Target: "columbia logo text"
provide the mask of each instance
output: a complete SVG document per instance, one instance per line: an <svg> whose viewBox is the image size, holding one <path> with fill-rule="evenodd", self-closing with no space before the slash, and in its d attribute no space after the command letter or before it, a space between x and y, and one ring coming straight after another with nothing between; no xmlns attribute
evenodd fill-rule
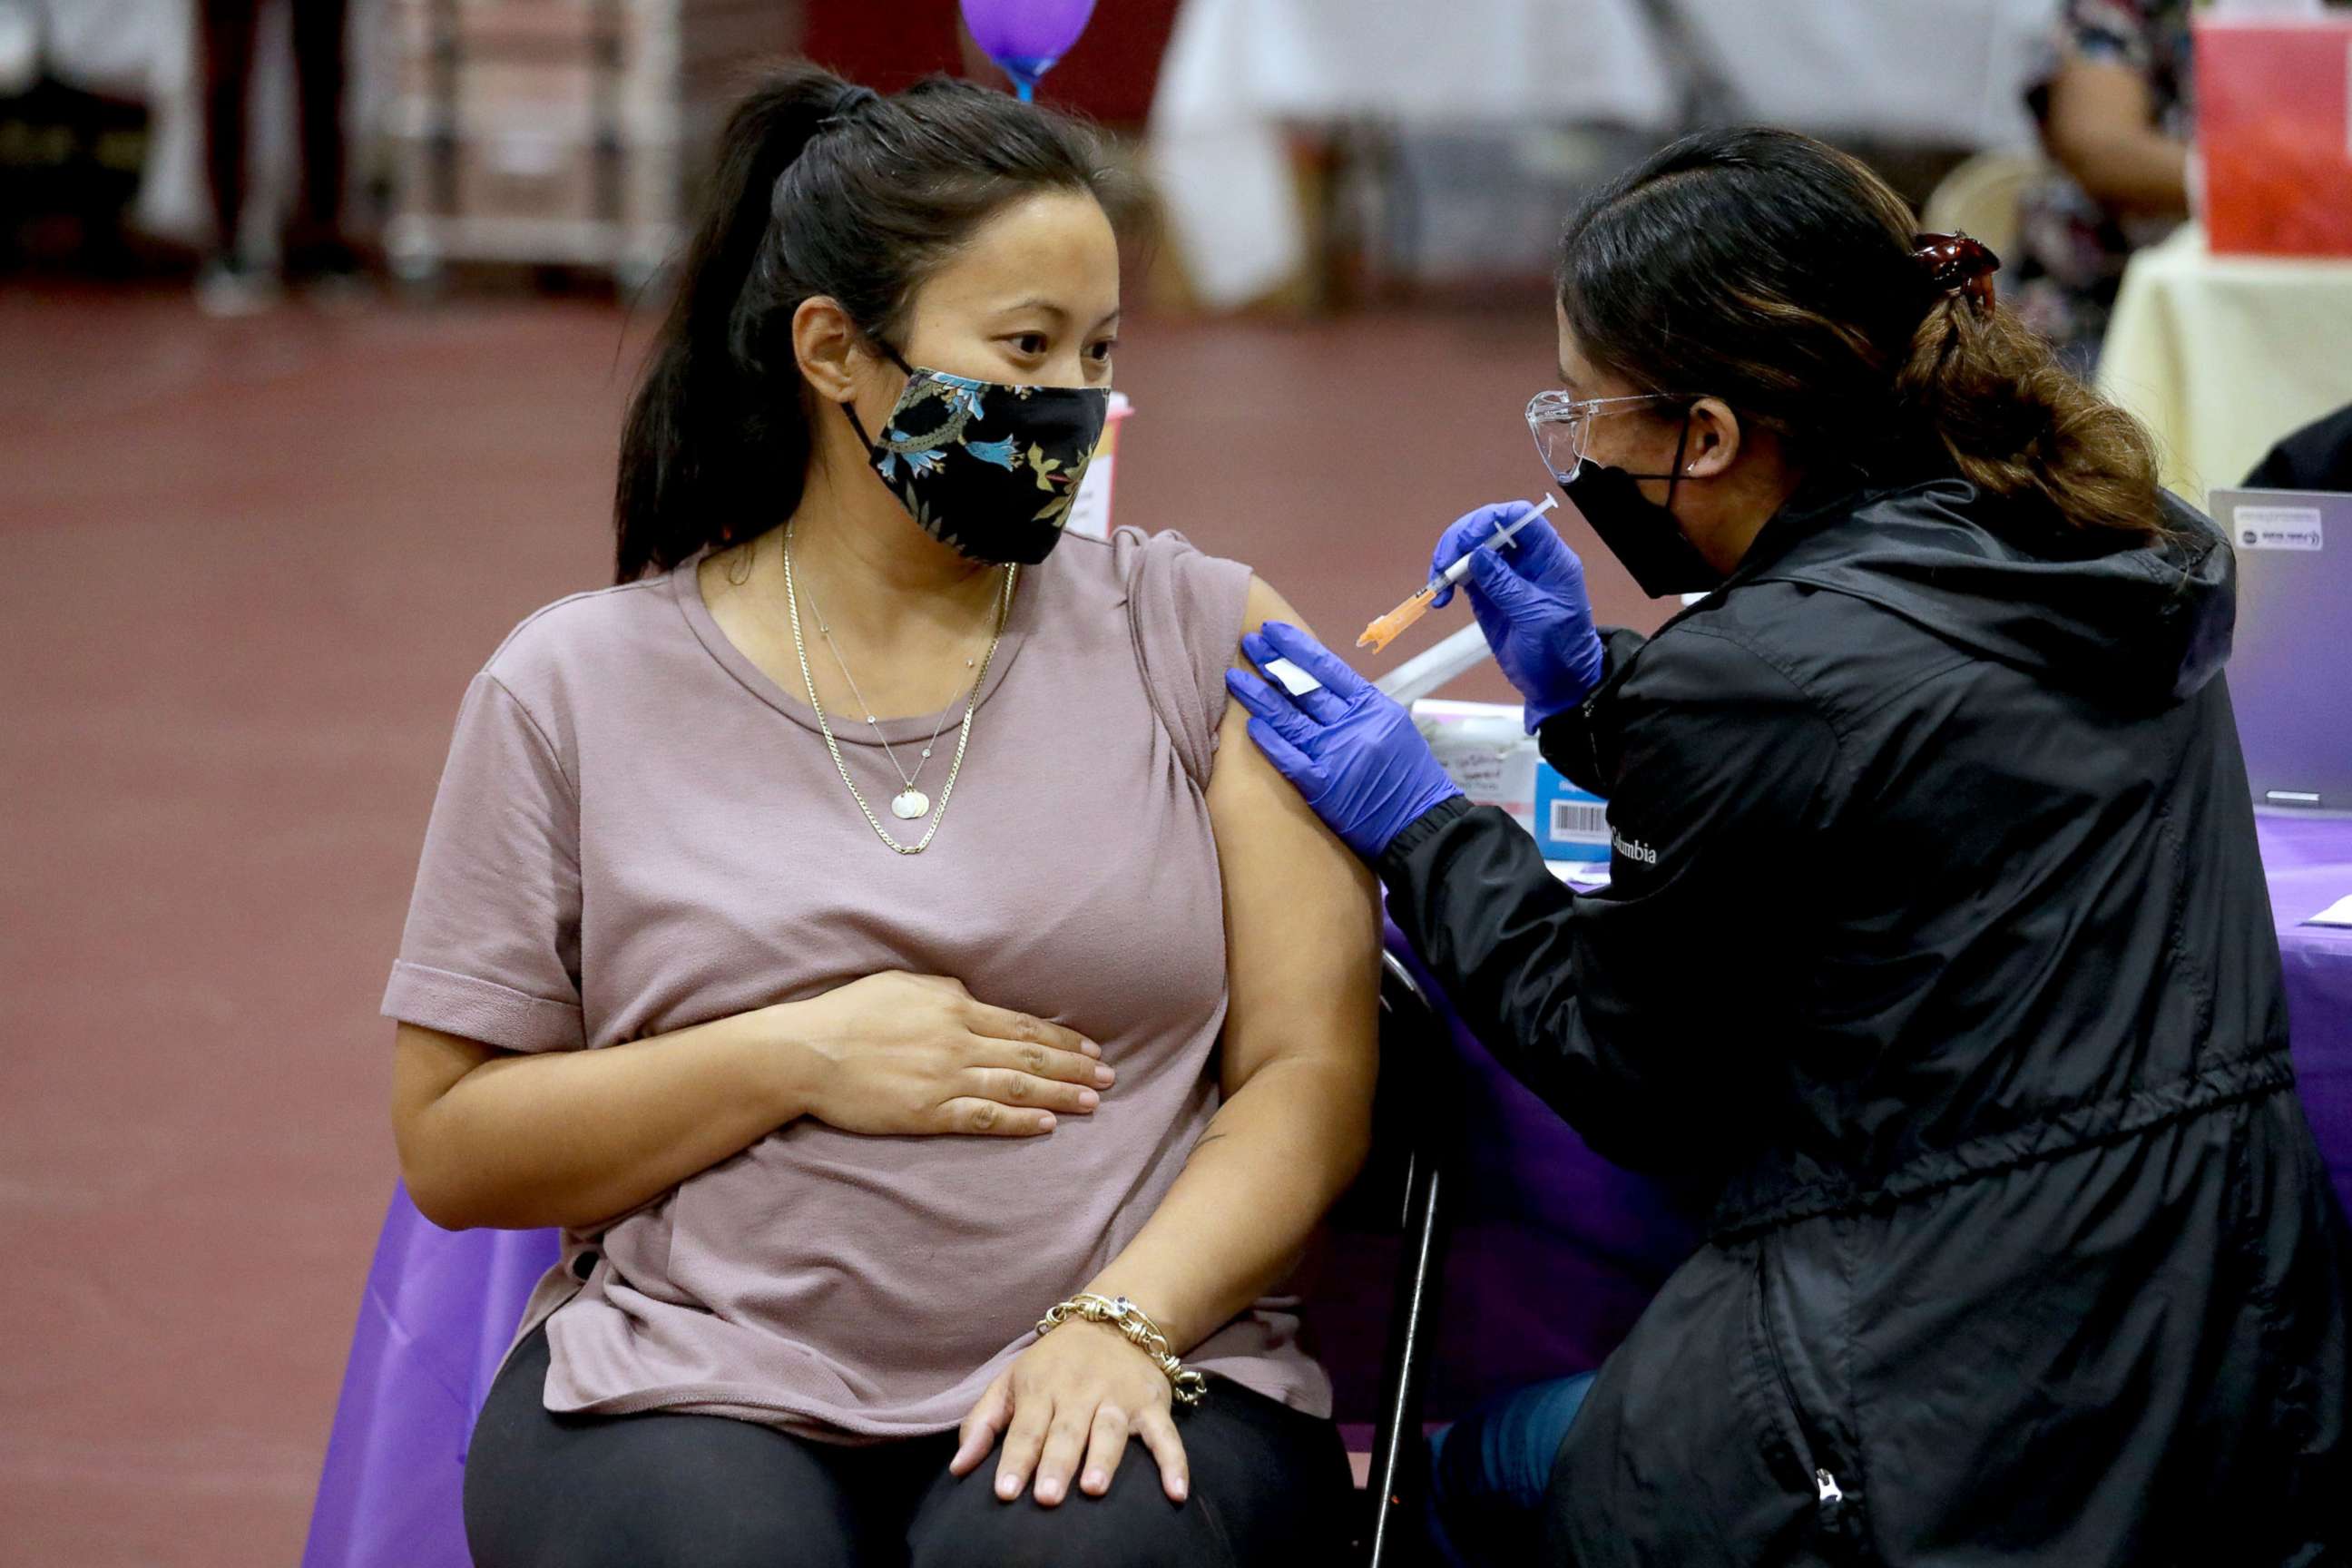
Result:
<svg viewBox="0 0 2352 1568"><path fill-rule="evenodd" d="M1621 834L1613 834L1612 840L1612 847L1617 854L1630 860L1654 866L1657 863L1657 853L1654 848L1638 840L1630 840Z"/></svg>

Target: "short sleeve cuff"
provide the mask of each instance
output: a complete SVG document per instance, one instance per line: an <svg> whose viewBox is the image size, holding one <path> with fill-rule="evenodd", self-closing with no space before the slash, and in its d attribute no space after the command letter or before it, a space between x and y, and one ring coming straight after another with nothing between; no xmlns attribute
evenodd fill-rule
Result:
<svg viewBox="0 0 2352 1568"><path fill-rule="evenodd" d="M1223 676L1236 658L1253 574L1248 565L1204 554L1173 531L1145 536L1139 531L1122 528L1113 539L1124 577L1131 630L1150 702L1189 776L1203 789L1210 781L1229 698Z"/></svg>
<svg viewBox="0 0 2352 1568"><path fill-rule="evenodd" d="M495 983L401 960L395 963L380 1010L387 1017L475 1040L499 1049L520 1052L581 1049L585 1044L582 1008L574 1003L534 996Z"/></svg>

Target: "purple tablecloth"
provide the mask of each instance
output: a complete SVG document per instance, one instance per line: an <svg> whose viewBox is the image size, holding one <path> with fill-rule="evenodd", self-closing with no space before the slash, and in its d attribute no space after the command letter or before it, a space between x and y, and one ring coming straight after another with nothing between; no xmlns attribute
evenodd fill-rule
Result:
<svg viewBox="0 0 2352 1568"><path fill-rule="evenodd" d="M2311 927L2301 923L2352 892L2352 820L2263 816L2258 826L2281 947L2298 1086L2340 1202L2352 1213L2352 929Z"/></svg>
<svg viewBox="0 0 2352 1568"><path fill-rule="evenodd" d="M366 1283L303 1559L304 1568L471 1568L461 1520L463 1463L470 1427L519 1323L530 1289L559 1257L559 1236L554 1230L448 1232L424 1218L399 1185L394 1193Z"/></svg>
<svg viewBox="0 0 2352 1568"><path fill-rule="evenodd" d="M1448 1259L1443 1325L1431 1388L1431 1415L1443 1416L1491 1390L1598 1364L1694 1239L1693 1223L1652 1185L1604 1163L1464 1035L1465 1152L1454 1191L1462 1216ZM445 1232L430 1225L396 1189L370 1271L304 1556L304 1568L468 1568L458 1507L465 1442L532 1284L557 1256L553 1232ZM2301 1089L2340 1198L2352 1209L2352 934L2299 923L2352 890L2352 821L2263 819L2259 832L2280 936ZM1342 1418L1369 1411L1390 1291L1388 1252L1355 1244L1336 1252L1313 1292L1319 1346L1340 1384Z"/></svg>

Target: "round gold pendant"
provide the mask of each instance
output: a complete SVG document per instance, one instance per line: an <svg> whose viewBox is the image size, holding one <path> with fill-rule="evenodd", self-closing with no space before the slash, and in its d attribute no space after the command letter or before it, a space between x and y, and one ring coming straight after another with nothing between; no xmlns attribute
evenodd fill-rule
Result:
<svg viewBox="0 0 2352 1568"><path fill-rule="evenodd" d="M912 820L926 816L931 808L931 803L925 794L910 787L892 798L891 808L893 815L902 820Z"/></svg>

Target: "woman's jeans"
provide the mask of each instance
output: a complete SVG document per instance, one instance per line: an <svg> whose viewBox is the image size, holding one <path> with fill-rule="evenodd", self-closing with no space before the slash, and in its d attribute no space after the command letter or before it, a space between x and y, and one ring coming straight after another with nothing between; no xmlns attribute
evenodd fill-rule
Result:
<svg viewBox="0 0 2352 1568"><path fill-rule="evenodd" d="M1595 1376L1591 1373L1517 1390L1490 1401L1432 1439L1429 1531L1441 1557L1454 1568L1514 1568L1532 1563L1540 1542L1545 1496L1558 1454Z"/></svg>

